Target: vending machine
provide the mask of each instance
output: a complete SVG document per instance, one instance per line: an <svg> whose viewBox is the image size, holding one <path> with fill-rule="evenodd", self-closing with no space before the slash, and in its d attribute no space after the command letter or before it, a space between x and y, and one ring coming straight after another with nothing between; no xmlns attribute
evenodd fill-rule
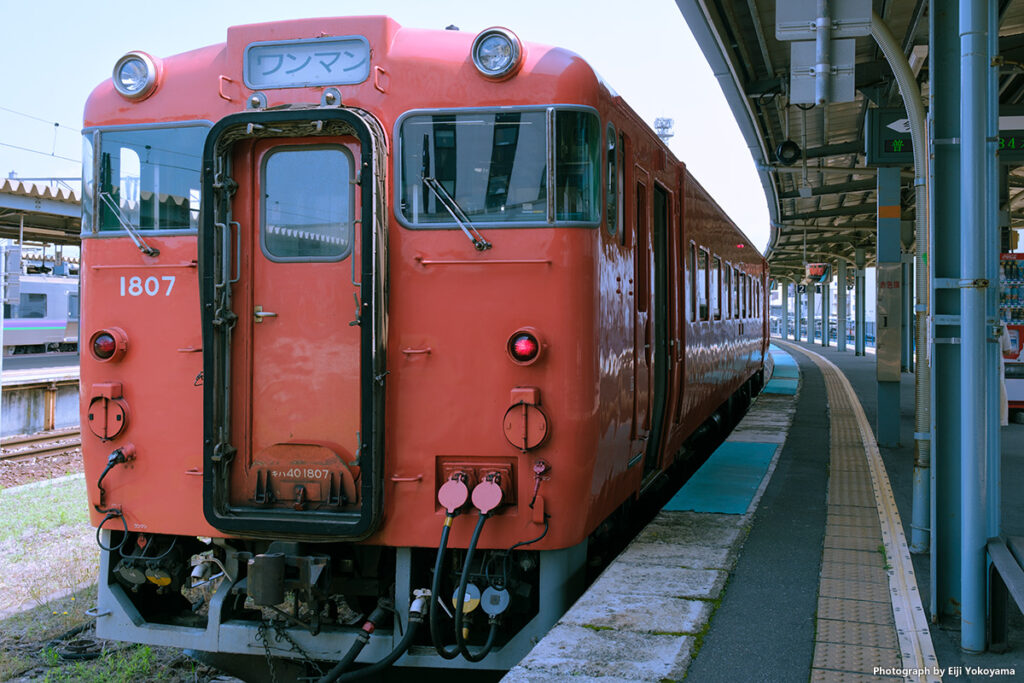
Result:
<svg viewBox="0 0 1024 683"><path fill-rule="evenodd" d="M1016 253L1008 253L1000 255L1000 270L999 274L1000 286L1000 318L1008 330L1010 351L1004 348L1005 376L1008 401L1010 408L1024 409L1024 254Z"/></svg>

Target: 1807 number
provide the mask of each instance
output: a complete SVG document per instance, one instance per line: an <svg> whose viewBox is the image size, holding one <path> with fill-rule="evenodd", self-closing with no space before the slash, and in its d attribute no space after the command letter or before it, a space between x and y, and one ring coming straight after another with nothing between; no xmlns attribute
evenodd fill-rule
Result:
<svg viewBox="0 0 1024 683"><path fill-rule="evenodd" d="M160 294L163 289L163 296L170 296L177 276L163 276L159 278L152 276L144 278L140 276L122 277L120 279L120 296L131 296L135 297L144 295L154 297Z"/></svg>

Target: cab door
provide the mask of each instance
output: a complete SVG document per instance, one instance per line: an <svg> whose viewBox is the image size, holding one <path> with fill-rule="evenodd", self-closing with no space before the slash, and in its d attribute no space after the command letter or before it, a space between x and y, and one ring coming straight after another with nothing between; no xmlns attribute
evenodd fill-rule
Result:
<svg viewBox="0 0 1024 683"><path fill-rule="evenodd" d="M291 533L330 538L366 538L379 522L385 364L386 223L374 209L382 192L385 157L380 125L363 113L338 109L309 112L248 112L227 117L212 128L204 150L204 194L200 241L205 381L204 514L216 529L254 534Z"/></svg>
<svg viewBox="0 0 1024 683"><path fill-rule="evenodd" d="M243 249L251 254L251 305L237 306L249 343L238 347L250 380L238 386L233 400L247 419L238 423L237 441L245 445L245 466L236 468L232 493L233 504L252 503L295 510L340 509L357 503L354 484L360 425L360 370L359 283L354 279L358 245L353 225L358 212L353 180L359 145L352 139L266 139L255 143L251 154L239 154L255 192L238 196L237 201L251 203L235 212L252 218L242 225Z"/></svg>

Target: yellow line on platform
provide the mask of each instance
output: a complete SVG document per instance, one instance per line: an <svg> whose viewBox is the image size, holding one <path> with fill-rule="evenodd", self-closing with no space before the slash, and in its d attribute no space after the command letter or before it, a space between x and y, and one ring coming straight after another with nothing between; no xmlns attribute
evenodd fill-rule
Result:
<svg viewBox="0 0 1024 683"><path fill-rule="evenodd" d="M901 670L903 680L939 682L938 664L916 582L913 566L890 483L871 427L850 382L834 363L814 352L776 338L775 342L810 357L824 376L828 397L831 436L828 516L819 595L818 631L812 680L840 680L843 671L891 678L893 669ZM879 576L880 567L887 577L890 609L879 611L883 604L870 584L873 576ZM866 627L870 624L895 627L902 664L893 666L890 634ZM877 552L878 544L884 547L884 559ZM877 514L865 515L873 504Z"/></svg>

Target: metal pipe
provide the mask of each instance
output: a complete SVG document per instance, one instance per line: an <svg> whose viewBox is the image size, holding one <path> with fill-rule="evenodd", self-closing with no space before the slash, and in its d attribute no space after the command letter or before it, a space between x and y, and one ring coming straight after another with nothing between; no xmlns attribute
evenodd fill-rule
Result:
<svg viewBox="0 0 1024 683"><path fill-rule="evenodd" d="M879 16L872 12L871 32L894 73L906 108L910 125L915 166L915 330L915 446L912 532L910 550L916 553L928 552L932 520L924 512L930 510L931 388L931 363L929 341L927 333L930 316L930 286L927 257L931 226L928 210L928 145L924 110L917 82L904 53L892 33ZM858 355L864 351L861 343Z"/></svg>
<svg viewBox="0 0 1024 683"><path fill-rule="evenodd" d="M986 220L986 135L988 46L986 1L981 0L959 0L961 123L960 177L961 181L960 242L961 402L960 424L961 526L961 649L980 654L985 648L986 609L985 550L986 506L985 463L987 452L986 346L985 315L987 288L985 257L984 232Z"/></svg>
<svg viewBox="0 0 1024 683"><path fill-rule="evenodd" d="M848 309L846 297L847 265L846 259L839 258L837 264L837 351L846 352L846 333L848 317Z"/></svg>
<svg viewBox="0 0 1024 683"><path fill-rule="evenodd" d="M806 286L807 296L807 323L806 340L808 344L813 344L815 337L815 319L816 321L815 310L816 305L815 296L815 284L812 282Z"/></svg>
<svg viewBox="0 0 1024 683"><path fill-rule="evenodd" d="M865 250L859 247L855 252L855 314L855 356L865 356Z"/></svg>
<svg viewBox="0 0 1024 683"><path fill-rule="evenodd" d="M828 102L830 89L831 69L829 50L831 41L831 29L832 19L830 14L828 0L817 0L817 15L815 23L815 96L817 104L823 105Z"/></svg>

